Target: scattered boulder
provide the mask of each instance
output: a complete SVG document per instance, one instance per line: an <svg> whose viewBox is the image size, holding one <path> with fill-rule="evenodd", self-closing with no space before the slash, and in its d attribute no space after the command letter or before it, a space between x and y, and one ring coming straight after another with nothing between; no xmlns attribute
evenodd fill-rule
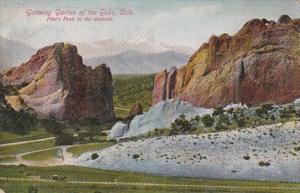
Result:
<svg viewBox="0 0 300 193"><path fill-rule="evenodd" d="M94 153L91 155L91 159L94 160L98 158L100 156L96 153Z"/></svg>
<svg viewBox="0 0 300 193"><path fill-rule="evenodd" d="M117 122L113 127L111 130L109 135L108 136L108 140L117 139L124 136L124 135L129 129L129 128L128 124L120 122Z"/></svg>

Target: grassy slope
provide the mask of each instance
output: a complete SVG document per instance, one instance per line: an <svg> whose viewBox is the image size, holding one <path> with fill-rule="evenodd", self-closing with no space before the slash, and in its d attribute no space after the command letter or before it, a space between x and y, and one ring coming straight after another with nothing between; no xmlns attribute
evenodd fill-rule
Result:
<svg viewBox="0 0 300 193"><path fill-rule="evenodd" d="M29 161L45 161L50 160L56 157L57 157L58 149L57 147L56 149L52 149L38 152L33 153L24 155L23 157L22 155L22 159Z"/></svg>
<svg viewBox="0 0 300 193"><path fill-rule="evenodd" d="M139 101L142 105L144 109L144 111L146 111L150 108L152 101L152 93L155 74L149 74L147 75L115 75L113 76L114 84L114 94L113 98L114 102L114 107L124 108L126 109L130 109L136 101ZM123 117L127 116L128 112L129 111L117 109L115 111L117 116L119 117Z"/></svg>
<svg viewBox="0 0 300 193"><path fill-rule="evenodd" d="M105 170L90 168L86 168L74 166L37 167L13 166L0 166L0 177L21 178L32 178L32 176L40 176L40 179L47 179L51 180L53 175L63 176L66 177L66 181L77 181L84 182L82 181L103 182L131 182L146 183L169 184L199 185L212 186L229 186L252 187L254 188L243 189L213 188L178 187L158 186L160 187L150 186L147 187L130 185L131 186L117 185L100 185L89 183L91 184L68 184L65 182L25 182L6 180L0 180L0 184L1 188L10 193L24 193L28 191L29 186L37 186L40 192L47 193L45 192L76 193L82 192L93 193L99 191L107 193L118 192L130 193L139 192L155 193L158 192L205 192L241 192L239 193L248 192L296 192L298 191L260 189L259 187L265 186L272 187L287 187L300 188L300 184L292 183L280 183L262 182L244 181L222 180L198 180L186 178L167 177L163 177L126 172L120 172Z"/></svg>
<svg viewBox="0 0 300 193"><path fill-rule="evenodd" d="M2 156L1 154L0 159L0 163L3 162L7 162L5 163L10 162L12 161L12 162L16 161L16 156L14 155L6 155Z"/></svg>
<svg viewBox="0 0 300 193"><path fill-rule="evenodd" d="M102 143L96 143L82 144L74 145L68 148L67 151L71 153L76 157L80 155L82 153L89 151L102 149L110 146L114 144L111 142L104 142ZM55 148L55 149L46 150L28 154L22 156L22 159L30 161L45 161L50 160L56 157L57 157L58 149L59 148ZM52 146L52 142L46 143L42 143L38 142L40 143L35 143L35 145L33 146L29 144L22 144L26 146L19 150L19 152L21 152L39 150L39 148L43 149L43 147L51 148ZM17 146L12 146L0 148L0 152L3 153L1 152L5 153L0 156L7 155L15 155L17 150L20 146L21 145L15 145ZM5 156L0 159L0 162L12 160L15 160L15 157L11 156ZM50 144L50 146L44 146L48 144ZM37 145L39 147L34 147Z"/></svg>
<svg viewBox="0 0 300 193"><path fill-rule="evenodd" d="M76 157L80 155L82 153L89 151L95 150L99 150L110 146L114 144L110 142L105 142L103 143L93 143L85 144L75 145L67 149L68 152L72 153L74 157Z"/></svg>

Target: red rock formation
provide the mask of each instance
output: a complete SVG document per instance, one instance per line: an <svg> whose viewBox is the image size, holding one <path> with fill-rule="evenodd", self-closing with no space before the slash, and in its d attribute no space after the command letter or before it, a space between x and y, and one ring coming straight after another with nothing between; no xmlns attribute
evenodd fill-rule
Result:
<svg viewBox="0 0 300 193"><path fill-rule="evenodd" d="M165 70L157 74L155 78L153 97L154 104L159 101L160 101L173 98L175 95L175 89L176 81L177 69L176 67L172 67L170 70L170 72L168 72Z"/></svg>
<svg viewBox="0 0 300 193"><path fill-rule="evenodd" d="M58 43L41 49L27 62L18 67L11 70L4 74L1 81L6 85L22 85L17 96L7 96L7 100L15 109L19 110L24 104L34 110L42 117L47 117L51 116L65 120L75 120L89 118L95 118L101 121L108 121L114 119L113 105L112 100L112 77L109 68L104 64L93 69L82 64L82 57L77 52L77 48L73 45L62 43ZM18 104L18 101L23 101L23 104Z"/></svg>
<svg viewBox="0 0 300 193"><path fill-rule="evenodd" d="M162 101L166 100L166 92L167 76L168 74L166 70L163 70L163 71L159 73L155 76L154 85L153 96L153 100L154 104L160 101Z"/></svg>
<svg viewBox="0 0 300 193"><path fill-rule="evenodd" d="M174 97L175 91L176 77L177 73L177 69L176 67L172 67L170 70L170 72L168 74L166 88L166 98L169 99Z"/></svg>
<svg viewBox="0 0 300 193"><path fill-rule="evenodd" d="M130 111L128 115L129 120L130 119L134 119L133 118L138 115L143 114L143 109L142 105L138 102L136 101Z"/></svg>
<svg viewBox="0 0 300 193"><path fill-rule="evenodd" d="M2 78L2 82L6 85L16 85L27 84L31 82L40 69L41 67L49 57L49 55L53 57L55 49L54 46L56 45L51 45L53 46L48 46L41 49L37 51L37 53L31 57L29 61L21 65L22 66L12 68L4 74Z"/></svg>
<svg viewBox="0 0 300 193"><path fill-rule="evenodd" d="M174 95L171 97L190 102L195 105L205 107L210 107L223 106L232 103L243 103L249 105L257 105L261 103L268 102L279 104L291 102L300 96L300 19L291 19L287 16L281 16L277 23L273 21L268 21L265 19L253 19L248 22L234 35L223 34L219 37L215 36L210 37L208 43L204 43L194 55L190 59L187 65L176 71ZM168 87L163 85L167 72L157 74L155 80L153 104L166 99L166 94L168 91Z"/></svg>

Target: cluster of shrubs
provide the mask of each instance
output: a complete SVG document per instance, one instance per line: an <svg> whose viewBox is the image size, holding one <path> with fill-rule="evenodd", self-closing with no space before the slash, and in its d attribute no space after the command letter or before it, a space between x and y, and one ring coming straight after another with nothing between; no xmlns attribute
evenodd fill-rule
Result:
<svg viewBox="0 0 300 193"><path fill-rule="evenodd" d="M183 134L184 133L189 133L198 129L212 128L218 131L224 130L228 129L228 125L230 125L231 124L229 115L226 112L223 108L216 108L212 114L206 114L202 116L198 115L189 120L187 120L185 115L180 115L180 117L175 120L171 125L171 135Z"/></svg>
<svg viewBox="0 0 300 193"><path fill-rule="evenodd" d="M268 162L260 161L258 164L259 166L266 167L270 166L270 163Z"/></svg>
<svg viewBox="0 0 300 193"><path fill-rule="evenodd" d="M225 109L221 107L215 108L212 114L207 114L200 116L196 116L189 120L187 120L185 115L181 115L171 124L171 128L170 135L174 135L192 133L198 130L202 132L210 129L214 131L222 131L230 129L239 128L250 127L271 124L278 122L282 122L294 120L298 117L300 113L295 110L295 105L293 104L279 106L275 106L271 104L263 104L262 106L256 107L251 108L241 107Z"/></svg>
<svg viewBox="0 0 300 193"><path fill-rule="evenodd" d="M62 132L59 133L61 134L57 134L56 141L56 145L64 145L81 144L95 142L99 142L99 140L94 138L95 134L90 132L82 132L78 133L75 135L71 133L67 133L62 131ZM100 132L99 132L100 134L102 133Z"/></svg>

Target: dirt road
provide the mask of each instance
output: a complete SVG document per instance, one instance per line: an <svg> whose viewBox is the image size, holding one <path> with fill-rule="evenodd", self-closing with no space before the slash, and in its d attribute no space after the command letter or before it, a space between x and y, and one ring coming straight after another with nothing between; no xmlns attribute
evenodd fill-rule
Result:
<svg viewBox="0 0 300 193"><path fill-rule="evenodd" d="M10 143L0 144L0 147L3 147L17 145L30 143L37 142L46 141L55 139L55 137L48 137L50 138L45 138L33 140L23 141Z"/></svg>

